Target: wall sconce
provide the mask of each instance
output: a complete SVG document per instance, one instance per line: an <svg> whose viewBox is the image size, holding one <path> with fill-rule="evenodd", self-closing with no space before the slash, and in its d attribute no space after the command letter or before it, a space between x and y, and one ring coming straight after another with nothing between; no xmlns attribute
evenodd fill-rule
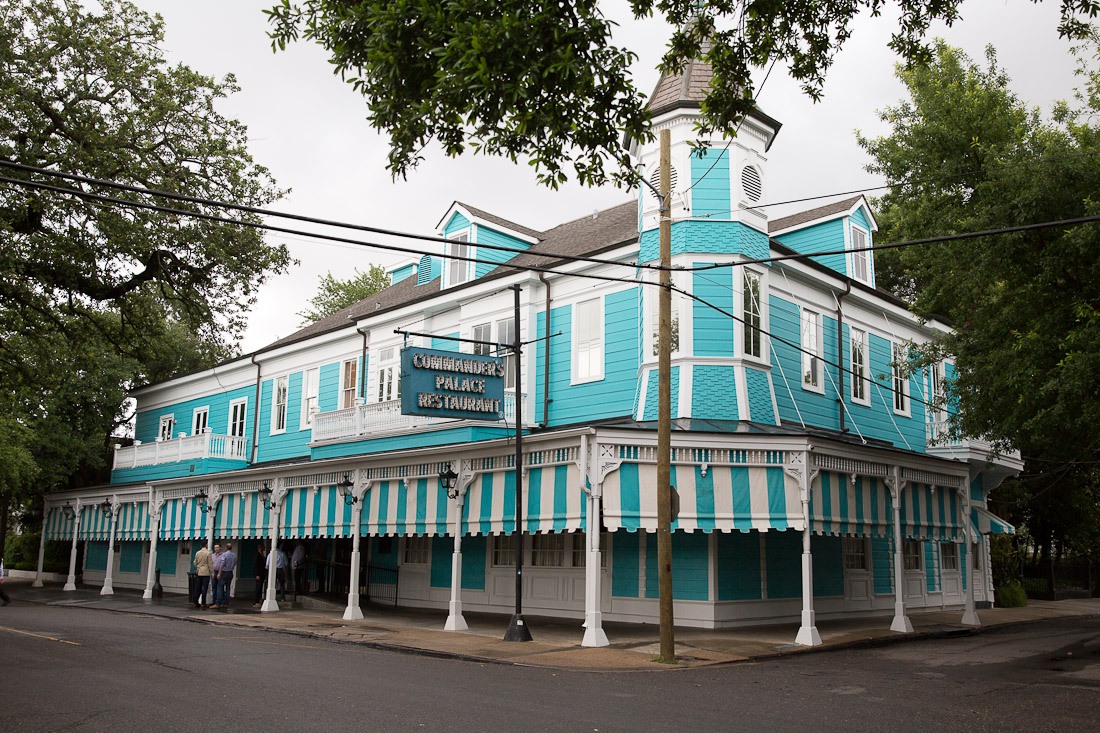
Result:
<svg viewBox="0 0 1100 733"><path fill-rule="evenodd" d="M350 479L349 473L345 473L343 479L336 484L340 494L343 498L345 503L350 506L355 504L358 501L353 492L354 483Z"/></svg>
<svg viewBox="0 0 1100 733"><path fill-rule="evenodd" d="M68 519L72 519L75 515L75 509L68 500L62 508L63 515Z"/></svg>
<svg viewBox="0 0 1100 733"><path fill-rule="evenodd" d="M100 505L101 511L109 517L113 517L114 507L109 498L105 498L103 502Z"/></svg>
<svg viewBox="0 0 1100 733"><path fill-rule="evenodd" d="M452 469L452 465L449 461L440 472L438 477L442 487L446 490L448 498L452 499L456 499L459 491L455 488L458 476Z"/></svg>
<svg viewBox="0 0 1100 733"><path fill-rule="evenodd" d="M204 488L200 488L199 492L194 497L202 513L205 514L209 511L208 496Z"/></svg>
<svg viewBox="0 0 1100 733"><path fill-rule="evenodd" d="M261 489L259 491L260 497L265 509L270 510L276 505L272 498L273 491L267 482L264 482Z"/></svg>

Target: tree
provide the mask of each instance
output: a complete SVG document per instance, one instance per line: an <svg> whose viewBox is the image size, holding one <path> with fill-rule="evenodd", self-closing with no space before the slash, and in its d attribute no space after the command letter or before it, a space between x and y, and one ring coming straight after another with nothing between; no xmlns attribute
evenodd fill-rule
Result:
<svg viewBox="0 0 1100 733"><path fill-rule="evenodd" d="M217 113L216 105L237 89L232 75L219 80L201 75L183 65L168 66L161 49L164 23L122 0L104 0L87 12L74 0L16 0L0 5L0 99L0 205L0 380L6 387L0 406L22 429L0 431L0 455L16 455L21 445L35 458L36 472L13 471L0 461L0 481L18 496L104 476L108 435L128 418L122 406L128 389L216 363L235 352L234 342L259 286L289 263L286 248L267 246L256 228L212 222L197 216L223 214L216 205L175 202L158 196L106 186L102 181L254 206L264 206L281 195L267 171L251 160L244 126ZM187 210L193 217L111 202L106 198ZM80 180L62 179L49 174L62 172L84 177Z"/></svg>
<svg viewBox="0 0 1100 733"><path fill-rule="evenodd" d="M1026 522L1042 556L1089 536L1079 519L1096 517L1097 462L1100 457L1100 262L1095 255L1100 244L1100 230L1095 223L1028 231L875 253L880 283L911 301L913 310L923 316L939 315L954 323L956 329L926 351L926 359L953 356L958 372L948 391L959 407L959 428L964 435L992 437L1023 452L1026 477L1016 491L1015 518ZM1016 97L991 48L983 68L957 50L938 42L931 65L897 70L910 98L881 112L892 132L878 139L859 138L873 160L867 169L885 176L892 188L878 203L881 241L888 242L1098 215L1100 136L1100 73L1087 67L1095 58L1095 38L1089 55L1084 55L1081 73L1086 85L1074 104L1061 103L1048 121Z"/></svg>
<svg viewBox="0 0 1100 733"><path fill-rule="evenodd" d="M634 183L635 169L621 143L623 134L642 141L650 136L645 99L634 86L629 67L637 56L612 41L613 24L601 13L598 0L565 0L547 4L521 0L298 0L283 0L268 12L276 50L303 36L328 50L334 69L368 99L368 119L392 138L388 168L402 178L419 162L423 148L434 139L452 157L467 149L510 158L528 157L541 182L555 187L566 180L568 166L581 184ZM751 72L782 60L808 96L819 99L831 61L852 34L852 22L861 12L880 13L887 0L789 0L782 2L739 0L630 0L637 19L660 12L675 29L660 66L670 73L699 57L712 65L715 81L702 105L701 132L734 132L740 119L754 108L755 90ZM930 54L924 40L931 21L956 21L960 0L897 0L901 22L889 45L906 60L926 60ZM1100 9L1095 0L1062 0L1061 34L1079 38L1085 27L1081 19L1094 17Z"/></svg>
<svg viewBox="0 0 1100 733"><path fill-rule="evenodd" d="M390 285L390 279L383 267L371 264L367 273L360 272L356 267L353 277L346 280L336 279L330 271L320 278L317 294L310 299L308 309L297 314L303 319L301 325L305 326L320 320L383 290Z"/></svg>

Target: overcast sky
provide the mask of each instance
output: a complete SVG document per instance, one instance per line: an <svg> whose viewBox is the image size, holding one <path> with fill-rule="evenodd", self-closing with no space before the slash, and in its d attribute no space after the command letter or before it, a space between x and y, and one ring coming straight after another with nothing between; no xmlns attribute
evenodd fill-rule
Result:
<svg viewBox="0 0 1100 733"><path fill-rule="evenodd" d="M387 141L366 124L364 100L333 73L321 48L303 41L277 54L271 51L263 9L275 0L136 0L138 6L165 17L167 57L210 75L236 74L241 91L220 108L248 126L252 154L290 194L273 206L283 211L430 235L452 201L460 200L540 231L631 198L631 193L613 189L592 190L571 184L556 192L537 186L530 167L472 155L453 160L431 151L407 181L392 181L385 169ZM854 129L873 136L886 133L876 111L901 99L902 87L892 75L896 58L885 46L897 23L891 7L881 18L862 18L828 76L824 100L816 105L798 91L778 64L758 95L759 108L784 124L769 153L769 201L775 202L874 187L881 182L862 170L868 159L855 142ZM1053 101L1070 97L1075 82L1069 44L1057 37L1058 3L1051 0L1035 5L1028 0L968 0L962 4L962 20L952 28L939 27L933 32L981 60L986 44L994 45L1019 97L1048 112ZM326 272L344 278L373 264L391 265L398 255L271 234L269 241L286 243L299 264L263 288L241 347L246 354L298 329L298 316ZM624 0L605 3L607 15L620 22L619 40L638 54L635 85L647 95L653 88L668 29L657 20L634 21ZM823 203L769 209L772 217Z"/></svg>

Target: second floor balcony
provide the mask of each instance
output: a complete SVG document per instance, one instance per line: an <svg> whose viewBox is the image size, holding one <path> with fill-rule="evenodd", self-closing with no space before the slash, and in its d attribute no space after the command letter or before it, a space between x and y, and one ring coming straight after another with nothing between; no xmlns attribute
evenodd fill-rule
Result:
<svg viewBox="0 0 1100 733"><path fill-rule="evenodd" d="M240 461L248 461L249 444L247 438L243 437L215 434L209 431L196 435L188 436L182 433L177 438L165 440L159 439L152 443L144 443L136 440L132 446L116 446L114 453L113 469L117 470L171 463L216 458Z"/></svg>
<svg viewBox="0 0 1100 733"><path fill-rule="evenodd" d="M382 402L363 404L340 410L313 414L312 442L319 442L351 439L368 436L373 437L405 433L428 427L469 424L484 422L456 419L402 414L400 399ZM504 406L504 422L514 424L516 410L515 393L505 393ZM524 425L531 423L525 415ZM493 424L503 424L500 420Z"/></svg>
<svg viewBox="0 0 1100 733"><path fill-rule="evenodd" d="M1019 450L1014 450L997 452L990 440L983 438L975 438L960 436L950 420L929 421L926 426L927 453L938 457L963 461L976 465L985 464L998 464L1010 472L1022 470L1023 464Z"/></svg>

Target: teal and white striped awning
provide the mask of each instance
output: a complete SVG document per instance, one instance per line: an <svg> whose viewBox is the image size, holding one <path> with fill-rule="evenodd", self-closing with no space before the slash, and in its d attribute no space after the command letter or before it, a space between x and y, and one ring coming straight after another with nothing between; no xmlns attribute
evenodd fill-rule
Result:
<svg viewBox="0 0 1100 733"><path fill-rule="evenodd" d="M175 540L200 539L206 537L206 522L207 516L200 509L197 501L191 497L181 497L166 500L163 506L160 525L159 538L166 540Z"/></svg>
<svg viewBox="0 0 1100 733"><path fill-rule="evenodd" d="M956 490L949 488L940 488L917 482L909 482L902 491L900 505L900 514L903 537L911 539L946 541L955 541L962 537L964 512L961 498Z"/></svg>
<svg viewBox="0 0 1100 733"><path fill-rule="evenodd" d="M62 506L54 506L48 510L45 523L45 539L57 541L60 540L71 541L73 533L74 518L66 516Z"/></svg>
<svg viewBox="0 0 1100 733"><path fill-rule="evenodd" d="M129 541L141 541L150 539L152 522L148 510L148 502L143 501L121 503L116 506L117 520L115 534L116 540Z"/></svg>
<svg viewBox="0 0 1100 733"><path fill-rule="evenodd" d="M349 506L339 494L337 487L332 485L317 487L306 487L289 490L283 502L280 535L289 538L346 538L352 535L353 512L358 509L358 505Z"/></svg>
<svg viewBox="0 0 1100 733"><path fill-rule="evenodd" d="M1015 528L1011 524L984 508L976 506L971 506L971 522L972 526L976 532L983 535L990 534L1003 534L1010 535L1015 534Z"/></svg>
<svg viewBox="0 0 1100 733"><path fill-rule="evenodd" d="M270 524L270 510L265 509L262 501L256 492L222 494L216 508L210 509L215 512L214 525L216 538L240 539L265 538L269 536Z"/></svg>
<svg viewBox="0 0 1100 733"><path fill-rule="evenodd" d="M797 480L786 475L782 467L712 466L672 465L671 482L679 494L679 516L672 524L672 530L695 531L732 531L805 529ZM657 531L656 464L624 463L605 479L603 486L604 508L604 524L608 530Z"/></svg>
<svg viewBox="0 0 1100 733"><path fill-rule="evenodd" d="M856 476L854 483L844 474L828 471L821 471L811 484L810 501L810 519L812 532L820 534L882 537L891 533L892 515L889 489L876 477Z"/></svg>
<svg viewBox="0 0 1100 733"><path fill-rule="evenodd" d="M80 519L80 527L78 531L78 540L104 541L108 540L112 521L99 503L95 503L83 506Z"/></svg>
<svg viewBox="0 0 1100 733"><path fill-rule="evenodd" d="M527 484L524 500L526 531L533 533L562 532L582 530L587 526L585 493L581 483L580 469L575 462L530 469L526 471Z"/></svg>
<svg viewBox="0 0 1100 733"><path fill-rule="evenodd" d="M444 535L453 527L454 503L448 498L437 477L427 477L374 481L364 496L361 530L362 535L390 536L397 535Z"/></svg>

